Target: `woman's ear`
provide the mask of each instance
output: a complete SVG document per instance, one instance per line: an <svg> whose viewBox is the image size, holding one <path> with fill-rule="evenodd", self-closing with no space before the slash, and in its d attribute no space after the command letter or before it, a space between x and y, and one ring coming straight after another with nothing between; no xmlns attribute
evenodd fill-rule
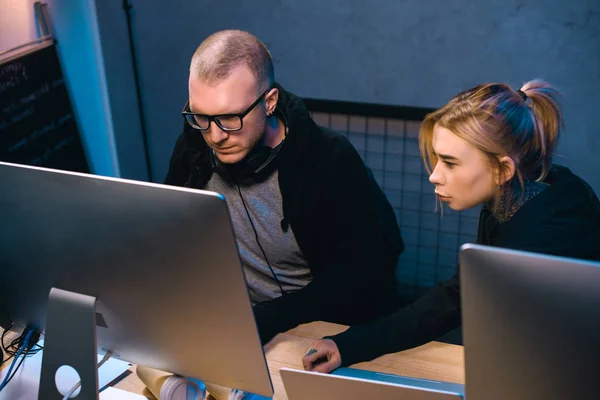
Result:
<svg viewBox="0 0 600 400"><path fill-rule="evenodd" d="M511 180L514 176L516 171L516 166L514 161L511 157L507 156L499 157L499 164L500 168L498 172L497 180L497 184L500 186Z"/></svg>

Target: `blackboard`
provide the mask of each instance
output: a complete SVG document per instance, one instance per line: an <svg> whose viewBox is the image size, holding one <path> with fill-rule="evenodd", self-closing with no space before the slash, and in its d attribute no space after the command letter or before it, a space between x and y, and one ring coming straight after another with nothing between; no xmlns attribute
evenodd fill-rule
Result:
<svg viewBox="0 0 600 400"><path fill-rule="evenodd" d="M0 161L88 173L89 169L77 124L63 76L55 44L52 42L39 45L23 54L0 60Z"/></svg>

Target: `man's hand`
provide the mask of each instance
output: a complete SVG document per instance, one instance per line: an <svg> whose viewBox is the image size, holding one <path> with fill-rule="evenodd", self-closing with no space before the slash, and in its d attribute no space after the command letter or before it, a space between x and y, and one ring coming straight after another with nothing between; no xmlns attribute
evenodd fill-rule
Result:
<svg viewBox="0 0 600 400"><path fill-rule="evenodd" d="M313 342L311 346L305 355L302 360L305 370L315 372L328 373L339 367L341 364L341 355L335 342L330 339L321 339Z"/></svg>

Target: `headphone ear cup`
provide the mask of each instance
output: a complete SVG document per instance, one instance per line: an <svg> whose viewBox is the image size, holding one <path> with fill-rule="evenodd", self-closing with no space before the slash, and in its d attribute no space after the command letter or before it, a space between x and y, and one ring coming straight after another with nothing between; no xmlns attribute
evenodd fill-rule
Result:
<svg viewBox="0 0 600 400"><path fill-rule="evenodd" d="M250 175L256 172L262 165L266 163L270 156L273 149L265 146L258 146L251 151L246 158L245 163L245 175Z"/></svg>

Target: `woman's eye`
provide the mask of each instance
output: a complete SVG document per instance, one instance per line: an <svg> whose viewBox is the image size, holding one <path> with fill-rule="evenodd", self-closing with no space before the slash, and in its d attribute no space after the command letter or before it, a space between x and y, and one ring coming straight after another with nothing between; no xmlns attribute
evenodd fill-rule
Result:
<svg viewBox="0 0 600 400"><path fill-rule="evenodd" d="M446 161L444 161L445 165L450 169L452 169L456 164Z"/></svg>

